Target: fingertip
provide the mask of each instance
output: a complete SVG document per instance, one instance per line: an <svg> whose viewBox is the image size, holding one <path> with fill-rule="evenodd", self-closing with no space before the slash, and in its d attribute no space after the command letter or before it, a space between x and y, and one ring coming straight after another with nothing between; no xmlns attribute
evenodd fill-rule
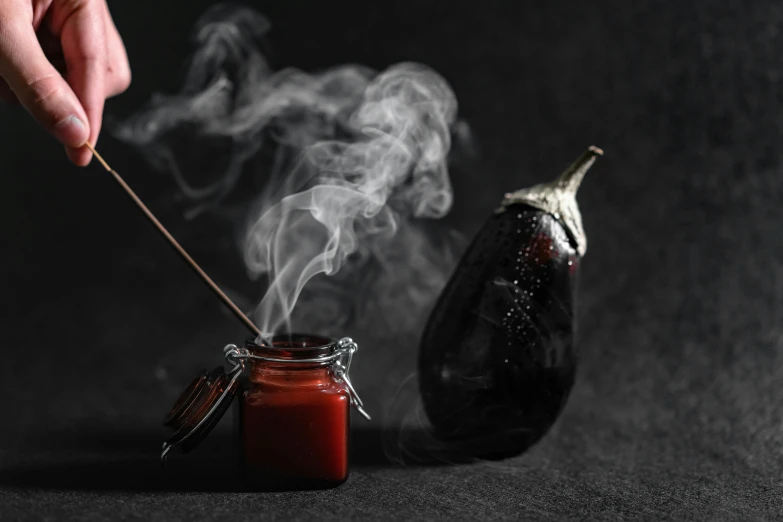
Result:
<svg viewBox="0 0 783 522"><path fill-rule="evenodd" d="M72 163L77 166L81 167L85 167L89 165L92 159L92 152L86 147L74 148L65 146L67 156Z"/></svg>
<svg viewBox="0 0 783 522"><path fill-rule="evenodd" d="M67 156L70 161L74 164L78 166L78 151L75 149L65 146L64 148Z"/></svg>

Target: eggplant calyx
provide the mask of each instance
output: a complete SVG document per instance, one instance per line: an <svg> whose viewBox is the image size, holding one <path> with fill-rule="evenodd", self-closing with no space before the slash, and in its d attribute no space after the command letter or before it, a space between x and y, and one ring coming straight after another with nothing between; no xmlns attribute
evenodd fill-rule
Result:
<svg viewBox="0 0 783 522"><path fill-rule="evenodd" d="M575 245L577 253L580 257L585 254L587 246L587 238L583 227L581 214L576 199L576 194L583 178L598 156L603 155L603 151L599 147L591 146L554 181L537 185L506 194L497 213L501 213L507 210L510 205L524 204L551 214L561 222Z"/></svg>

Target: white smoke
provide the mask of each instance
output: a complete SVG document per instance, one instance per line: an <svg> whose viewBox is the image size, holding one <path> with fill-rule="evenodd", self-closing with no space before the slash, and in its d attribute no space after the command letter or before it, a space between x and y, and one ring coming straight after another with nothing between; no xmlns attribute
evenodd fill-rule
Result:
<svg viewBox="0 0 783 522"><path fill-rule="evenodd" d="M274 72L261 51L261 41L271 26L263 16L247 8L219 5L200 18L195 33L197 49L179 94L155 97L146 109L116 129L119 137L140 147L157 168L173 173L184 194L196 203L192 215L215 207L230 195L247 177L253 199L240 240L243 257L250 277L263 279L266 290L253 318L265 334L292 329L291 315L308 281L316 277L305 293L319 306L308 306L308 314L298 314L307 328L335 326L334 319L352 317L357 288L372 293L397 291L401 298L388 297L389 307L407 307L403 314L418 313L432 302L456 260L449 238L434 243L420 218L439 218L448 213L453 200L447 164L458 101L446 81L432 69L412 62L395 65L380 73L352 64L312 74L291 68ZM199 173L200 183L192 182L192 172ZM347 264L351 268L334 277ZM332 276L326 283L319 275Z"/></svg>

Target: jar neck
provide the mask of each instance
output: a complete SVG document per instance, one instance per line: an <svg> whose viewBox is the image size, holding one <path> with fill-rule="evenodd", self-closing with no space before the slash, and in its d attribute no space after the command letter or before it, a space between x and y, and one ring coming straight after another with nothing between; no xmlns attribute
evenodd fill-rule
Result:
<svg viewBox="0 0 783 522"><path fill-rule="evenodd" d="M303 387L328 385L335 382L329 366L318 366L293 362L289 363L272 363L260 361L251 361L250 366L249 379L251 383L274 386L288 386Z"/></svg>
<svg viewBox="0 0 783 522"><path fill-rule="evenodd" d="M321 386L335 382L331 370L331 363L323 360L333 355L337 348L337 342L333 339L321 336L305 334L282 334L271 337L261 344L251 341L247 342L247 349L258 358L250 360L249 380L254 384L285 386Z"/></svg>

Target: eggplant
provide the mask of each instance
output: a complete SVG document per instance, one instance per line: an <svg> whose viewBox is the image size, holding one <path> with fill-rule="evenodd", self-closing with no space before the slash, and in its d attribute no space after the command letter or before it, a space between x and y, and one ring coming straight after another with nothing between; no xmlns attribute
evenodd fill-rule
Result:
<svg viewBox="0 0 783 522"><path fill-rule="evenodd" d="M501 459L518 455L540 440L555 422L565 405L575 380L578 358L575 342L575 304L578 269L587 244L575 195L584 176L602 150L591 147L554 181L506 194L500 207L474 238L435 304L421 338L418 379L423 406L436 437L464 456L492 459Z"/></svg>

